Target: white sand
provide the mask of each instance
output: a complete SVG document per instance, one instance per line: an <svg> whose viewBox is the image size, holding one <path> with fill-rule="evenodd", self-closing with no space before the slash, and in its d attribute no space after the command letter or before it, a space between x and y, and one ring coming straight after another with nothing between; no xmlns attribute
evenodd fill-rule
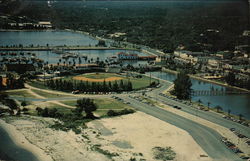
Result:
<svg viewBox="0 0 250 161"><path fill-rule="evenodd" d="M52 159L56 161L80 161L78 160L85 161L104 161L108 160L105 156L99 153L90 150L90 145L88 145L81 135L76 135L73 131L67 132L61 131L57 131L50 128L48 126L53 120L48 118L30 117L27 116L27 118L22 117L20 118L14 118L14 120L11 120L9 125L3 122L5 121L1 121L1 126L5 126L10 134L12 138L22 145L24 143L25 148L32 152L42 161L51 161ZM51 158L48 156L50 154ZM26 141L25 136L27 139Z"/></svg>
<svg viewBox="0 0 250 161"><path fill-rule="evenodd" d="M13 125L8 124L2 120L0 120L0 126L5 129L5 130L9 135L12 139L14 143L23 148L33 153L39 160L44 161L53 161L51 157L48 155L42 150L36 146L32 144L26 139L24 135L17 130L16 129ZM25 122L22 123L25 124Z"/></svg>
<svg viewBox="0 0 250 161"><path fill-rule="evenodd" d="M95 144L100 144L102 149L107 150L114 153L118 153L120 155L118 157L114 157L114 160L129 160L132 156L138 159L142 158L148 160L155 160L153 157L152 148L159 146L162 147L171 147L175 151L177 155L175 160L182 161L194 161L211 160L207 157L200 157L200 155L207 155L193 139L187 132L165 122L151 116L145 114L141 112L137 112L134 114L126 115L119 117L105 119L93 121L88 124L89 127L92 127L92 130L98 130L96 134L101 136L97 137L93 137L89 139ZM113 140L114 141L124 142L128 144L133 148L120 148L112 144ZM111 136L111 134L107 135L107 130L113 133ZM143 154L143 156L138 156L139 152ZM94 133L91 130L87 133Z"/></svg>
<svg viewBox="0 0 250 161"><path fill-rule="evenodd" d="M87 129L83 129L83 134L77 135L73 132L56 131L48 127L49 125L53 123L53 119L27 116L21 117L8 118L8 124L1 120L0 125L6 128L11 135L12 138L18 143L35 154L39 159L48 161L52 160L51 158L56 161L90 161L102 161L111 160L108 156L95 151L94 145L98 146L103 151L110 153L117 153L118 155L111 158L118 161L122 160L126 161L132 158L151 160L155 160L153 156L152 148L159 146L162 147L171 147L177 153L175 160L178 161L198 161L211 160L207 157L200 157L200 155L207 155L199 146L187 132L165 122L140 112L136 112L135 114L125 115L124 116L97 120L90 122ZM119 141L115 146L113 143L114 141ZM121 144L122 148L118 145Z"/></svg>

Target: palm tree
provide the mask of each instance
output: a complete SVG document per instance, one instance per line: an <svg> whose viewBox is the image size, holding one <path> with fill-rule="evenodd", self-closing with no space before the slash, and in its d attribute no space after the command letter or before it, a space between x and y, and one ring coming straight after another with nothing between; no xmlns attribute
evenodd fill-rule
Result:
<svg viewBox="0 0 250 161"><path fill-rule="evenodd" d="M80 56L78 59L79 67L82 61Z"/></svg>
<svg viewBox="0 0 250 161"><path fill-rule="evenodd" d="M243 115L241 114L239 114L239 120L242 120Z"/></svg>
<svg viewBox="0 0 250 161"><path fill-rule="evenodd" d="M197 101L199 103L199 107L201 105L202 101L200 99Z"/></svg>
<svg viewBox="0 0 250 161"><path fill-rule="evenodd" d="M231 111L232 110L228 109L228 116L230 116Z"/></svg>
<svg viewBox="0 0 250 161"><path fill-rule="evenodd" d="M209 111L211 103L209 102L207 102L208 109Z"/></svg>
<svg viewBox="0 0 250 161"><path fill-rule="evenodd" d="M219 106L214 107L217 109L217 112L221 112L219 111L222 110L222 107L218 105Z"/></svg>

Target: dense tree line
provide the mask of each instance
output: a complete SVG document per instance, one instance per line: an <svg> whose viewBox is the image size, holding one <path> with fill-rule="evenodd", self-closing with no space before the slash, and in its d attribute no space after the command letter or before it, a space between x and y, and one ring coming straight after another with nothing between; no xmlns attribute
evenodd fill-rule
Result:
<svg viewBox="0 0 250 161"><path fill-rule="evenodd" d="M56 80L51 79L47 81L46 80L46 84L49 88L64 91L69 91L78 90L81 92L115 92L128 91L132 91L133 89L131 81L127 81L125 82L122 80L118 81L120 82L114 81L113 83L104 81L100 83L95 82L91 82L85 81L87 82L81 81L74 81L70 80L54 79Z"/></svg>
<svg viewBox="0 0 250 161"><path fill-rule="evenodd" d="M250 79L240 79L236 78L236 76L233 72L229 72L225 77L226 78L224 78L227 83L232 86L236 86L242 88L250 89Z"/></svg>

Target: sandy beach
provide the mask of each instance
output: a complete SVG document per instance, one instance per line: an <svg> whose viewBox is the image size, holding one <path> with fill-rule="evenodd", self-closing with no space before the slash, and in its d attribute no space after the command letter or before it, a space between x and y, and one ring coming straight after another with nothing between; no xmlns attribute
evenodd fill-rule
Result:
<svg viewBox="0 0 250 161"><path fill-rule="evenodd" d="M39 160L43 160L50 161L50 160L61 161L94 160L92 161L121 160L127 160L134 158L138 160L142 159L151 160L155 160L152 149L155 147L171 147L176 154L175 161L184 161L188 160L193 161L207 161L211 159L208 157L202 157L207 155L187 132L165 122L140 112L136 112L136 113L119 117L108 118L92 121L87 124L88 128L82 130L82 133L77 135L73 132L57 131L48 127L54 122L54 119L28 116L16 117L11 117L5 118L5 121L1 120L0 122L0 126L5 128L16 143L35 154Z"/></svg>
<svg viewBox="0 0 250 161"><path fill-rule="evenodd" d="M43 161L53 161L53 159L47 154L42 150L36 146L32 144L27 140L25 136L16 129L14 125L8 124L2 120L0 120L0 125L9 135L12 139L14 143L18 146L27 150L31 152L35 155L38 160ZM26 122L22 122L23 126L25 123ZM29 123L30 125L30 122Z"/></svg>

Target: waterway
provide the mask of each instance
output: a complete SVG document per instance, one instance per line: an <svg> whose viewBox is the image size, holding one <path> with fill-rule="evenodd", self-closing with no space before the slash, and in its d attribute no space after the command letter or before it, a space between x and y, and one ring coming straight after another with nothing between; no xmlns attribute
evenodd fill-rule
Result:
<svg viewBox="0 0 250 161"><path fill-rule="evenodd" d="M0 160L17 161L38 161L38 159L30 152L16 145L5 130L4 129L0 127Z"/></svg>
<svg viewBox="0 0 250 161"><path fill-rule="evenodd" d="M50 46L61 46L65 45L70 46L76 46L78 45L83 46L96 45L98 42L98 40L94 39L91 37L83 34L67 31L56 31L50 30L48 31L16 31L0 32L0 46L4 46L9 45L7 46L13 45L17 45L21 44L24 46L28 46L32 45L35 46L39 45L42 46L46 46L47 44Z"/></svg>
<svg viewBox="0 0 250 161"><path fill-rule="evenodd" d="M226 112L230 109L232 114L238 115L242 113L245 118L250 119L250 95L248 94L226 94L224 95L216 95L212 96L212 95L192 96L192 101L196 101L201 100L203 104L207 106L209 101L209 103L212 108L219 105L224 109L222 110ZM198 80L191 78L192 86L191 88L194 90L204 90L208 91L217 90L221 91L221 90L225 91L232 90L232 89L219 85L206 82ZM173 82L176 79L176 75L171 73L161 72L151 72L151 75L159 78Z"/></svg>
<svg viewBox="0 0 250 161"><path fill-rule="evenodd" d="M76 58L62 59L62 55L60 54L53 53L52 51L33 51L29 52L25 51L0 51L0 53L17 53L17 56L12 56L8 55L4 56L0 56L0 61L5 58L11 58L26 57L28 58L32 56L31 54L27 54L29 53L33 53L36 55L33 57L44 60L44 62L48 62L50 64L55 64L59 63L62 64L65 60L66 64L70 61L72 65L74 60L77 63L75 64L79 64L79 58ZM136 51L118 50L72 50L68 51L64 51L67 52L74 53L80 56L81 58L81 62L82 64L86 64L94 62L98 60L99 58L99 61L104 61L108 60L109 57L113 56L117 56L117 53L121 52L132 53L137 54L141 56L146 56L147 54L140 52ZM136 66L148 64L148 62L146 61L140 61L134 60L136 61L123 61L122 64L125 65L130 64L134 66ZM87 58L85 61L84 56L88 57ZM18 54L20 53L25 53L22 55Z"/></svg>

